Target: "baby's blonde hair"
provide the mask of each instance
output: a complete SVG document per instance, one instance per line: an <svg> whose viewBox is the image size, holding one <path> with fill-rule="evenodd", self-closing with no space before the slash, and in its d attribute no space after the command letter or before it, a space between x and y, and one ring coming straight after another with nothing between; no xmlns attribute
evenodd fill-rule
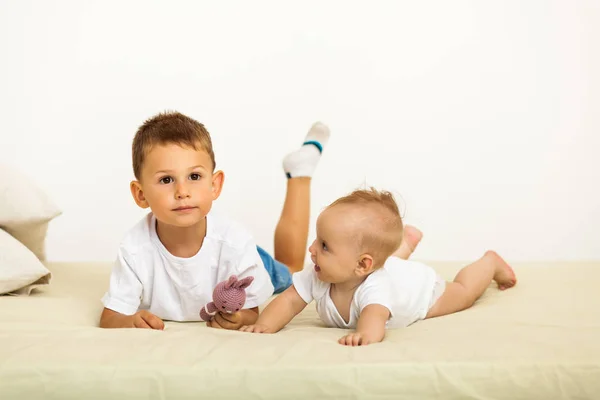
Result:
<svg viewBox="0 0 600 400"><path fill-rule="evenodd" d="M368 252L373 258L373 263L374 267L381 267L387 258L393 254L401 245L403 234L403 223L398 206L392 193L388 191L380 191L372 187L367 190L356 190L349 194L336 200L326 208L330 208L340 205L353 205L366 208L364 210L372 214L369 226L364 229L361 228L358 234L358 243L361 251Z"/></svg>

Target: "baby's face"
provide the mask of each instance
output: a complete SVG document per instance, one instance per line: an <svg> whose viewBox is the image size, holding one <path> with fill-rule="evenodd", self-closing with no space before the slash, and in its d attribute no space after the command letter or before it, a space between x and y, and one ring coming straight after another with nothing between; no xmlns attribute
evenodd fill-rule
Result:
<svg viewBox="0 0 600 400"><path fill-rule="evenodd" d="M317 236L309 249L317 276L322 281L330 283L339 283L346 282L356 277L355 270L361 254L358 244L358 234L360 227L359 221L360 217L352 205L337 205L322 212L317 221Z"/></svg>
<svg viewBox="0 0 600 400"><path fill-rule="evenodd" d="M192 226L203 220L210 210L213 202L218 196L220 192L220 181L216 189L214 184L215 176L210 156L203 150L196 150L190 147L182 147L176 144L154 145L147 154L143 166L139 183L143 197L157 219L163 223L180 227L187 227Z"/></svg>

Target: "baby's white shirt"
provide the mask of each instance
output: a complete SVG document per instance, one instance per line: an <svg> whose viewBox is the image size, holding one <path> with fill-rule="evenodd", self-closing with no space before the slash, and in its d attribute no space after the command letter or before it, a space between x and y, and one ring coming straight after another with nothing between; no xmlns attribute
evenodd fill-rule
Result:
<svg viewBox="0 0 600 400"><path fill-rule="evenodd" d="M366 279L356 290L351 301L349 320L346 324L335 306L330 296L330 290L331 284L319 280L313 265L307 266L301 271L293 275L293 284L301 298L307 303L315 300L317 313L323 322L328 326L348 329L355 329L361 312L367 305L378 304L387 308L391 315L385 326L389 328L405 327L425 317L428 311L433 296L437 274L432 268L419 262L403 260L396 257L389 257L383 267L372 273Z"/></svg>
<svg viewBox="0 0 600 400"><path fill-rule="evenodd" d="M200 309L212 300L213 288L220 282L235 274L241 279L251 275L255 278L252 283L246 290L247 297L244 308L252 308L263 304L273 293L274 289L269 276L258 253L254 239L246 229L228 219L210 212L206 217L207 225L205 238L199 252L190 258L176 257L167 250L160 240L156 232L156 220L153 214L149 213L127 233L119 247L118 256L111 274L109 289L101 300L106 308L129 316L140 310L148 310L162 319L177 321L200 321Z"/></svg>

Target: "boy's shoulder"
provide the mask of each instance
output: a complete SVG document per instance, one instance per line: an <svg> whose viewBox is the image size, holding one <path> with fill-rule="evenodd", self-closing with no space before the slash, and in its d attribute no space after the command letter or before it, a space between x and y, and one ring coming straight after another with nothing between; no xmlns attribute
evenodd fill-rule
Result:
<svg viewBox="0 0 600 400"><path fill-rule="evenodd" d="M245 248L250 242L254 245L254 238L250 231L243 225L239 222L223 214L211 211L207 216L207 231L206 236L211 239L222 243L234 248Z"/></svg>
<svg viewBox="0 0 600 400"><path fill-rule="evenodd" d="M152 244L151 237L151 226L153 219L152 213L148 213L126 232L121 241L119 246L122 251L124 250L131 254L135 254L140 249Z"/></svg>

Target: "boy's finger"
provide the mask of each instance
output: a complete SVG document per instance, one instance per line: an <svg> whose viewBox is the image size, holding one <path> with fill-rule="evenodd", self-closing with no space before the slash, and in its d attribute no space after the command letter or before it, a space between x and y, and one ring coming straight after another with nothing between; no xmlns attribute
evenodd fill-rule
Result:
<svg viewBox="0 0 600 400"><path fill-rule="evenodd" d="M209 322L209 326L213 328L222 329L223 329L223 326L220 325L219 320L218 322L216 317L215 315Z"/></svg>
<svg viewBox="0 0 600 400"><path fill-rule="evenodd" d="M352 339L352 345L354 346L358 346L360 343L361 339L359 335L354 335Z"/></svg>
<svg viewBox="0 0 600 400"><path fill-rule="evenodd" d="M222 320L226 321L231 324L235 324L239 322L241 319L241 313L237 312L232 314L224 313L219 312L217 315L219 315L222 319Z"/></svg>
<svg viewBox="0 0 600 400"><path fill-rule="evenodd" d="M143 320L153 329L161 330L164 329L164 323L160 318L153 314L146 314L142 316Z"/></svg>
<svg viewBox="0 0 600 400"><path fill-rule="evenodd" d="M148 329L152 329L140 315L140 318L134 318L134 326L137 328Z"/></svg>
<svg viewBox="0 0 600 400"><path fill-rule="evenodd" d="M219 313L215 315L215 319L219 325L221 325L222 328L227 329L233 329L237 328L237 323L226 318L222 315Z"/></svg>

